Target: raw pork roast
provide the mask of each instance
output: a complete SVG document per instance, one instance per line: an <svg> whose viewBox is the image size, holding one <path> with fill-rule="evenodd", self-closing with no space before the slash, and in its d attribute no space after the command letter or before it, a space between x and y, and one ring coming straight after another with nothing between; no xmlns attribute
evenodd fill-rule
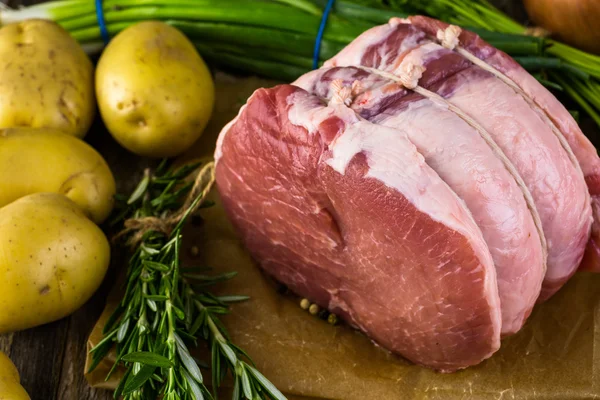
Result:
<svg viewBox="0 0 600 400"><path fill-rule="evenodd" d="M474 34L426 17L412 17L406 20L396 19L365 32L320 69L304 75L293 84L257 90L232 122L222 130L215 155L217 184L226 209L246 245L265 271L298 293L337 314L372 338L376 343L415 362L444 372L475 365L499 349L501 337L519 331L536 302L549 298L576 272L586 252L586 268L598 269L600 164L596 151L561 104L510 57L490 46Z"/></svg>

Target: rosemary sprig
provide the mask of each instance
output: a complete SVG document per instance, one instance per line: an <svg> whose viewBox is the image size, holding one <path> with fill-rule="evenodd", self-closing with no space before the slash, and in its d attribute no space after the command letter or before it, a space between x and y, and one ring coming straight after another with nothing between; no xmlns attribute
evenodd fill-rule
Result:
<svg viewBox="0 0 600 400"><path fill-rule="evenodd" d="M233 400L253 400L262 399L285 400L285 396L256 369L249 356L232 342L218 315L228 314L230 303L247 300L245 296L216 296L209 292L210 286L233 277L235 273L216 275L206 274L206 268L185 269L180 264L183 224L196 208L205 206L204 197L212 183L211 179L195 187L185 179L198 170L199 164L187 165L172 172L164 160L152 175L148 170L128 200L121 199L122 209L114 222L118 224L133 220L143 222L128 230L127 238L139 237L128 266L123 298L104 326L104 338L92 350L92 371L114 346L116 350L116 361L107 378L111 376L119 365L125 367L126 371L114 393L115 399L122 395L125 400L199 400L216 398L218 389L229 372L233 378ZM206 366L192 356L188 348L196 346L199 339L205 341L211 347L212 393L207 389L199 366ZM167 234L163 229L144 229L141 236L137 235L142 224L149 219L164 221L172 219L172 215L182 215L173 224L171 232ZM185 210L180 210L181 204L190 204Z"/></svg>

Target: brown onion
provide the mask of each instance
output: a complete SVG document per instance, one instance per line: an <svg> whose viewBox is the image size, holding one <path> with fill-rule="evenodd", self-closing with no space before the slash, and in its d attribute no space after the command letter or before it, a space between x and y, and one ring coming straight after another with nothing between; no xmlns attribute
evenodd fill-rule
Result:
<svg viewBox="0 0 600 400"><path fill-rule="evenodd" d="M600 54L600 0L524 0L524 4L531 19L534 23L549 31L560 40L584 50Z"/></svg>

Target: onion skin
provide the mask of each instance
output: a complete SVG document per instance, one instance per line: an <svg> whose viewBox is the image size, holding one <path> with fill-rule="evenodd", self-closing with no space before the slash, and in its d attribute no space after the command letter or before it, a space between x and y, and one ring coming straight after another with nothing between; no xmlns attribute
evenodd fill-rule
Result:
<svg viewBox="0 0 600 400"><path fill-rule="evenodd" d="M523 0L529 16L535 24L549 31L559 39L580 49L595 53L600 54L600 0Z"/></svg>

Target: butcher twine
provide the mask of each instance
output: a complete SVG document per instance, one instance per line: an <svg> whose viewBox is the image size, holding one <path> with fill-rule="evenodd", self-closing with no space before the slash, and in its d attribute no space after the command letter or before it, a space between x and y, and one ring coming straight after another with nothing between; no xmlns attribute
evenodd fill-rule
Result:
<svg viewBox="0 0 600 400"><path fill-rule="evenodd" d="M100 30L101 36L103 40L105 45L110 41L110 37L105 21L103 6L103 0L95 0L95 4L96 14L97 19Z"/></svg>
<svg viewBox="0 0 600 400"><path fill-rule="evenodd" d="M449 35L456 35L456 43L453 47L446 44L452 44L446 41L442 41L442 45L448 49L453 50L474 64L492 74L498 78L512 89L525 100L550 128L558 140L561 146L567 153L571 162L582 178L584 177L583 172L571 147L560 130L552 120L548 116L523 90L520 86L516 84L513 80L484 61L476 57L470 52L464 48L457 45L459 36L462 31L458 26L450 25L445 31L439 30L437 34L438 40L441 36L445 38Z"/></svg>
<svg viewBox="0 0 600 400"><path fill-rule="evenodd" d="M457 107L436 93L430 91L417 84L425 70L424 66L403 62L400 66L401 70L399 76L374 68L359 66L355 67L389 80L399 83L404 87L436 102L442 104L476 130L511 175L521 190L539 236L545 261L547 258L547 242L543 230L540 217L532 196L521 176L516 168L493 139L487 130ZM348 106L352 103L353 90L344 86L342 80L333 80L331 86L332 97L331 104L343 104ZM448 46L456 46L456 41L451 36L455 37L456 30L451 30L446 36L439 35ZM357 84L353 83L353 87L358 88ZM543 268L547 268L546 261Z"/></svg>
<svg viewBox="0 0 600 400"><path fill-rule="evenodd" d="M441 41L441 45L446 48L457 52L465 58L477 66L491 73L505 83L524 99L530 106L542 119L550 128L567 154L571 162L583 179L584 175L579 163L570 146L562 133L556 125L540 107L510 78L489 64L475 56L464 48L459 45L459 37L462 31L460 27L450 25L443 32L440 28L437 33L437 39Z"/></svg>
<svg viewBox="0 0 600 400"><path fill-rule="evenodd" d="M424 66L410 63L401 63L399 76L373 68L360 66L356 67L401 84L406 88L412 90L433 101L440 102L475 129L486 142L493 152L503 163L522 191L538 232L544 253L544 258L547 258L547 242L543 231L540 217L532 197L522 178L514 166L495 142L489 133L479 124L467 115L459 108L455 106L437 94L419 86L418 83L424 71ZM455 51L477 66L494 75L520 95L550 128L567 154L571 162L583 179L584 175L580 165L565 137L548 115L514 81L491 65L480 59L461 46L459 39L462 30L459 26L450 25L444 30L438 30L436 38L442 46L450 50ZM401 22L410 23L407 19ZM589 199L589 192L585 196ZM343 99L346 105L347 99Z"/></svg>
<svg viewBox="0 0 600 400"><path fill-rule="evenodd" d="M197 174L193 185L184 202L179 209L160 218L156 217L151 217L133 218L126 220L124 224L125 228L116 235L113 240L115 240L132 233L127 242L129 246L133 247L141 243L146 233L152 231L163 233L166 237L170 237L173 230L180 222L184 218L194 213L203 202L210 191L215 181L215 163L211 161L200 168ZM147 168L144 175L149 176L150 172Z"/></svg>
<svg viewBox="0 0 600 400"><path fill-rule="evenodd" d="M328 1L325 7L315 41L313 53L313 69L317 69L318 67L321 45L328 18L333 7L335 0L328 0Z"/></svg>

